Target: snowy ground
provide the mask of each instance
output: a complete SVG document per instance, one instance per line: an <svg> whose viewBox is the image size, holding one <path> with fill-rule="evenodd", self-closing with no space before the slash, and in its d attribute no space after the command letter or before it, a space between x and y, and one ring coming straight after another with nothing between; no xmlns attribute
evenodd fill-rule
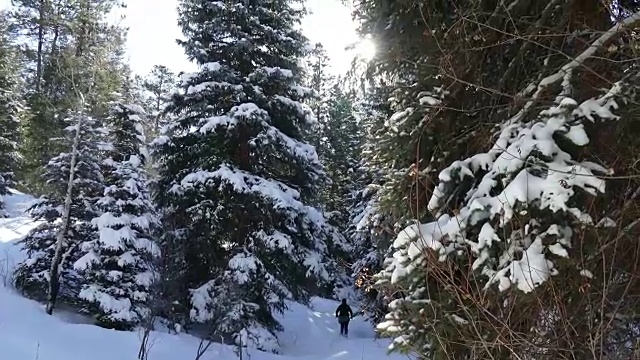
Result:
<svg viewBox="0 0 640 360"><path fill-rule="evenodd" d="M104 329L84 323L80 317L61 312L56 316L47 316L40 304L21 297L0 282L0 358L10 360L136 360L139 346L139 334L135 332L122 332ZM350 325L350 339L339 337L339 328L333 314L338 303L324 299L314 299L310 308L297 304L291 304L290 309L280 318L285 330L280 336L281 354L277 355L255 351L250 351L250 360L284 360L293 359L316 360L398 360L407 357L398 355L386 356L387 340L374 340L375 334L371 326L360 318L354 319ZM23 213L32 198L17 192L5 198L10 218L0 220L0 262L7 270L23 257L14 243L36 225ZM199 340L189 335L172 335L157 332L152 334L153 346L148 360L187 360L195 358ZM201 359L229 360L238 358L231 347L215 344Z"/></svg>
<svg viewBox="0 0 640 360"><path fill-rule="evenodd" d="M0 218L0 287L4 287L11 282L10 276L11 270L16 262L20 261L23 257L15 243L15 241L20 239L28 233L28 232L38 224L24 213L34 199L30 196L13 190L11 195L4 197L5 207L8 217L6 218ZM4 305L2 301L2 295L0 295L0 311L4 311Z"/></svg>

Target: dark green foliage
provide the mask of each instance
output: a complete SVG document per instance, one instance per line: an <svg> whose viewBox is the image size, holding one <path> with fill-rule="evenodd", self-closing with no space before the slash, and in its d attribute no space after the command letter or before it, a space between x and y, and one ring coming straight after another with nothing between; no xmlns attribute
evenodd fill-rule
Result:
<svg viewBox="0 0 640 360"><path fill-rule="evenodd" d="M145 109L149 115L143 125L144 125L149 138L152 139L159 135L162 127L168 125L168 120L164 118L169 115L163 111L171 99L171 95L176 88L177 76L165 66L161 65L155 65L152 69L150 73L143 77L137 75L133 81L137 97L139 98L139 102Z"/></svg>
<svg viewBox="0 0 640 360"><path fill-rule="evenodd" d="M43 221L43 223L31 231L20 243L29 257L17 266L15 273L16 285L21 291L31 298L43 301L48 284L49 269L55 252L56 236L59 230L59 222L63 214L69 179L70 165L73 154L73 143L79 126L77 153L73 190L71 194L70 221L65 236L63 261L60 270L61 282L60 300L67 303L78 304L78 293L80 289L81 279L74 267L75 262L81 254L80 244L94 238L96 234L91 222L99 213L95 203L103 193L104 186L99 154L104 147L104 131L96 126L96 121L81 112L70 116L67 120L70 125L65 129L66 137L51 139L56 145L69 150L51 159L45 168L44 175L44 182L47 186L47 193L28 210L34 220Z"/></svg>
<svg viewBox="0 0 640 360"><path fill-rule="evenodd" d="M481 191L489 191L486 180L478 192L482 179L490 179L494 159L479 168L481 155L471 161L473 175L465 174L459 161L516 143L505 135L505 144L496 144L496 135L513 124L514 137L525 137L533 123L547 124L549 113L542 113L568 96L578 102L602 96L613 82L623 79L625 91L635 94L636 81L630 60L635 34L619 33L604 45L591 48L598 54L576 66L573 73L548 78L588 48L590 44L612 26L612 19L628 16L637 6L637 2L559 1L538 2L524 1L502 2L478 0L466 1L407 1L367 0L353 1L362 36L371 36L379 52L366 68L364 91L384 90L379 102L389 109L381 121L370 127L371 153L366 162L374 181L359 197L376 210L373 223L389 230L390 238L398 239L387 255L387 263L376 287L391 310L381 334L395 339L394 351L414 353L423 358L508 359L515 357L588 357L586 349L607 348L598 354L614 359L629 356L631 342L637 341L636 320L627 317L615 326L617 335L624 333L628 342L622 345L603 333L599 344L589 342L601 328L590 320L595 311L600 316L610 316L610 311L633 312L630 307L593 310L596 302L578 300L583 297L608 298L619 304L615 288L623 285L609 276L597 290L585 290L596 283L577 277L574 265L600 268L595 257L612 265L610 275L637 266L637 260L612 254L590 253L591 245L605 241L590 225L577 225L573 217L560 209L551 214L531 210L500 226L500 242L493 244L488 254L478 250L481 226L495 226L502 214L497 209L487 223L479 215L489 207ZM570 261L555 258L551 246L555 237L544 234L544 253L563 271L532 293L523 294L519 288L499 292L494 284L483 289L492 273L479 265L486 261L498 267L515 260L525 262L532 241L526 239L551 222L570 225L573 235ZM610 167L629 152L617 146L610 128L597 119L584 123L594 146L582 150L555 139L563 150L568 148L576 162L597 160ZM621 200L614 205L601 203L576 188L570 206L587 210L592 218L618 213L624 198L638 186L628 183L636 176L626 173L625 184L616 184L613 197ZM362 251L361 269L380 264L380 254L388 250L372 247L378 251ZM513 180L513 176L497 177L487 196L496 196ZM525 155L527 168L544 160L539 151ZM384 236L359 238L363 243L384 244ZM552 171L537 168L525 170L536 176L551 176ZM404 227L414 220L424 224L419 230ZM451 222L431 222L442 215L451 216ZM472 210L468 207L474 196L482 199ZM572 115L572 125L582 123L579 113ZM532 208L540 204L526 196L526 205ZM616 221L630 225L629 216L620 216ZM608 239L628 236L609 234ZM403 276L402 262L409 275ZM452 171L440 173L451 165Z"/></svg>
<svg viewBox="0 0 640 360"><path fill-rule="evenodd" d="M122 61L124 50L124 29L107 24L107 16L113 8L121 5L118 0L46 1L19 0L14 2L15 7L10 20L11 27L24 36L20 37L22 54L26 62L21 72L26 83L23 96L30 111L28 121L23 122L21 128L22 141L20 149L24 157L24 166L19 175L29 191L41 194L46 191L46 184L42 183L42 170L47 161L64 149L47 142L53 136L62 136L65 125L64 120L68 112L73 111L82 103L88 115L99 117L107 115L107 105L122 89L128 70Z"/></svg>
<svg viewBox="0 0 640 360"><path fill-rule="evenodd" d="M140 106L114 103L110 114L106 121L111 145L103 162L105 173L105 189L103 195L95 202L100 214L91 221L97 233L95 237L84 241L79 247L83 256L75 263L74 268L79 271L83 279L82 288L78 296L88 303L100 326L117 329L131 330L149 317L151 301L161 301L152 297L151 289L157 280L155 261L160 254L152 234L159 224L154 207L149 198L146 173L143 168L146 157L145 139L142 130L143 119L146 115Z"/></svg>
<svg viewBox="0 0 640 360"><path fill-rule="evenodd" d="M4 12L0 12L0 196L8 195L10 187L15 187L15 171L19 168L20 156L17 151L19 138L18 133L19 122L24 110L20 95L19 69L20 61L14 42L15 35L7 26L7 16ZM4 216L4 204L0 200L0 216Z"/></svg>
<svg viewBox="0 0 640 360"><path fill-rule="evenodd" d="M302 74L297 62L304 55L305 39L294 27L304 11L293 9L294 1L274 0L219 2L185 0L180 3L180 24L187 39L182 43L188 56L201 66L199 73L182 76L182 91L174 95L167 109L173 121L156 141L154 155L159 161L159 176L156 200L166 214L164 222L168 231L162 242L163 251L173 253L170 273L180 284L172 294L184 310L191 310L191 321L210 324L213 333L232 337L236 343L254 344L265 350L277 351L277 343L274 333L281 328L273 313L285 310L285 299L305 301L310 297L309 284L321 285L329 280L328 242L343 242L342 236L324 220L321 212L305 204L318 189L325 175L314 148L301 141L304 127L310 124L313 113L303 102L308 92L299 85Z"/></svg>

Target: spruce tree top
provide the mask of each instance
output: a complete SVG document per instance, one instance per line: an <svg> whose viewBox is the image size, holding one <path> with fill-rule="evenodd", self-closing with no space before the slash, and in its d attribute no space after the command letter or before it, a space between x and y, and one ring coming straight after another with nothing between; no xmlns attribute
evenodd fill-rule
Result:
<svg viewBox="0 0 640 360"><path fill-rule="evenodd" d="M295 188L305 196L313 192L325 175L314 148L300 141L302 127L315 121L311 109L302 102L311 90L298 85L302 70L297 61L307 51L305 37L294 27L304 13L303 9L292 10L289 0L216 1L186 0L180 4L180 24L188 40L181 42L189 58L199 63L200 72L182 76L181 83L185 93L174 95L172 103L167 109L179 118L165 130L175 139L179 138L192 144L187 138L213 132L218 139L210 150L213 154L206 159L194 159L203 168L217 167L231 162L235 168L268 178L275 178ZM162 137L155 143L161 145L167 138Z"/></svg>
<svg viewBox="0 0 640 360"><path fill-rule="evenodd" d="M245 76L253 72L256 67L279 67L296 72L298 68L298 61L306 52L306 38L292 26L299 23L305 12L303 8L293 9L292 4L301 2L297 0L241 0L231 1L183 0L179 8L180 16L179 25L183 28L183 33L188 40L180 43L184 46L187 56L201 65L216 61L223 65L234 68L238 73Z"/></svg>

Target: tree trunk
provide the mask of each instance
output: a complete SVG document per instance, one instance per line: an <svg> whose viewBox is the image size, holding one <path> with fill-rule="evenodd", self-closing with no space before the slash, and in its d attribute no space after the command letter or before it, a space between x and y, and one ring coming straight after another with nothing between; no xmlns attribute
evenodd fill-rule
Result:
<svg viewBox="0 0 640 360"><path fill-rule="evenodd" d="M56 237L56 249L50 270L50 277L48 298L48 302L46 308L46 313L52 315L57 299L59 291L60 265L62 260L65 237L69 222L75 172L78 145L81 132L80 130L82 125L83 117L82 114L78 119L76 131L73 143L70 164L70 171L66 195L63 210L62 223Z"/></svg>
<svg viewBox="0 0 640 360"><path fill-rule="evenodd" d="M41 84L43 63L43 49L44 45L45 29L45 8L46 0L41 0L39 4L38 33L37 55L36 64L36 93L40 93L41 88Z"/></svg>

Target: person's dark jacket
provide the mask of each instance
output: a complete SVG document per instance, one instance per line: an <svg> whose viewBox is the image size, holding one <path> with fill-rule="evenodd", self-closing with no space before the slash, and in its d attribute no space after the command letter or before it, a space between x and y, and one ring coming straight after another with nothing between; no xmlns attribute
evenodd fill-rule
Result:
<svg viewBox="0 0 640 360"><path fill-rule="evenodd" d="M349 322L349 320L353 317L353 313L351 307L345 303L341 303L338 307L335 314L338 319L339 322Z"/></svg>

